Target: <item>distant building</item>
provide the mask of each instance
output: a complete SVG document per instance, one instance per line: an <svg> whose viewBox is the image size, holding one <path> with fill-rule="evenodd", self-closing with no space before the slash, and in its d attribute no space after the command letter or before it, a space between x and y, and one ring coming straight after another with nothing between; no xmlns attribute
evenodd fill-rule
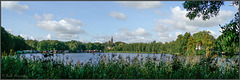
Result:
<svg viewBox="0 0 240 80"><path fill-rule="evenodd" d="M108 49L112 49L112 48L108 46Z"/></svg>
<svg viewBox="0 0 240 80"><path fill-rule="evenodd" d="M114 45L113 41L113 37L111 37L110 44L108 47L108 49L112 49L113 43Z"/></svg>
<svg viewBox="0 0 240 80"><path fill-rule="evenodd" d="M111 37L111 44L113 44L113 37Z"/></svg>
<svg viewBox="0 0 240 80"><path fill-rule="evenodd" d="M196 48L196 50L201 50L202 48L201 49L202 43L201 42L199 43L197 43Z"/></svg>

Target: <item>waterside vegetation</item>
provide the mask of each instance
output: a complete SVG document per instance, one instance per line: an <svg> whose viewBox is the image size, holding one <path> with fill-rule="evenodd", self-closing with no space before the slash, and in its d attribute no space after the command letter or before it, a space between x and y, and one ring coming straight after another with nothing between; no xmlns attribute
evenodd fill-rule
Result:
<svg viewBox="0 0 240 80"><path fill-rule="evenodd" d="M18 55L9 55L5 56L1 56L1 79L13 78L32 79L239 79L239 64L237 59L229 63L233 64L235 65L226 64L222 68L220 63L214 59L216 55L214 56L204 57L193 60L190 58L184 59L186 58L180 58L177 56L172 56L173 60L170 62L168 56L165 62L164 62L161 57L159 61L154 58L138 59L136 58L140 56L137 56L132 59L129 57L124 58L119 55L119 56L114 55L112 59L103 55L96 65L90 60L89 62L73 64L72 61L66 60L55 60L51 58L42 58L36 57L32 58L22 57ZM227 63L228 61L222 60L223 63ZM114 58L119 57L119 59ZM13 75L15 76L8 76Z"/></svg>

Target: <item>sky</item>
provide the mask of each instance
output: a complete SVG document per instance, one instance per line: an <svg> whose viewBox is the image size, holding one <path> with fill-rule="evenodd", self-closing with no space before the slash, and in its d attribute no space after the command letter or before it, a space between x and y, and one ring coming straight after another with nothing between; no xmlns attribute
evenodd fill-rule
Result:
<svg viewBox="0 0 240 80"><path fill-rule="evenodd" d="M204 21L201 17L193 20L189 20L186 16L187 11L183 8L182 4L185 1L1 1L1 26L5 28L9 32L14 35L20 35L25 39L40 40L51 40L68 41L73 40L80 41L85 43L90 42L100 42L100 43L109 41L113 37L114 42L120 41L128 43L132 43L143 42L145 43L154 41L159 42L168 42L176 40L177 36L186 32L193 34L198 32L204 30L210 31L212 35L216 38L221 34L219 25L223 25L230 22L234 18L234 14L238 11L238 7L234 6L230 6L231 1L225 1L224 5L220 9L219 15L217 17L213 17L208 20Z"/></svg>

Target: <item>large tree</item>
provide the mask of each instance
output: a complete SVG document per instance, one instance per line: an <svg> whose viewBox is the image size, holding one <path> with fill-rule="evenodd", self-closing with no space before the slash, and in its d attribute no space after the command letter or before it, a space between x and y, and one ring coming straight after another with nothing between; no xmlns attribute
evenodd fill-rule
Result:
<svg viewBox="0 0 240 80"><path fill-rule="evenodd" d="M15 36L8 32L2 27L1 28L1 52L5 52L4 51L8 53L8 52L12 51L23 50L30 49L30 45L29 47L25 42L25 41L22 37L18 35L19 36Z"/></svg>
<svg viewBox="0 0 240 80"><path fill-rule="evenodd" d="M203 20L206 20L211 18L217 16L220 10L220 7L224 5L224 1L186 1L183 3L183 7L188 11L189 11L186 16L187 17L191 20L193 20L197 17L202 17ZM239 13L238 11L235 15L235 18L228 23L223 26L220 25L223 35L222 33L224 40L225 38L226 45L224 46L231 46L237 44L239 46L240 46L239 39L240 39L239 28ZM233 1L232 4L232 6L239 6L239 1ZM239 8L238 9L239 11ZM240 50L239 51L240 53Z"/></svg>
<svg viewBox="0 0 240 80"><path fill-rule="evenodd" d="M9 52L11 48L12 50L14 47L14 38L13 40L14 36L15 35L13 35L8 32L2 27L1 28L1 50L2 52L6 51L4 52Z"/></svg>

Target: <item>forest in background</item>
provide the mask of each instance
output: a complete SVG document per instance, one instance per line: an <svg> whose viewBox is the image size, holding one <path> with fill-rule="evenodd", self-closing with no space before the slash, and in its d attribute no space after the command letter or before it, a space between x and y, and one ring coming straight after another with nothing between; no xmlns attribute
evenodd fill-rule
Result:
<svg viewBox="0 0 240 80"><path fill-rule="evenodd" d="M92 42L86 43L81 43L83 42L73 40L64 42L63 41L53 40L44 40L40 41L34 40L26 40L20 36L15 36L8 32L2 27L1 28L1 52L9 52L10 50L14 51L23 50L39 50L43 51L48 50L68 50L71 52L76 52L76 50L84 51L85 50L102 50L105 52L112 52L133 53L159 53L180 54L199 54L227 52L228 53L234 54L239 50L238 43L234 43L231 45L227 45L225 37L222 33L216 40L212 35L211 36L209 31L200 31L192 35L188 32L182 35L182 34L178 35L177 39L170 42L165 42L165 43L153 41L154 42L144 43L132 43L116 42L112 44L109 40L109 42L101 43L90 43ZM196 46L197 44L201 44L201 48L200 50L196 50Z"/></svg>

